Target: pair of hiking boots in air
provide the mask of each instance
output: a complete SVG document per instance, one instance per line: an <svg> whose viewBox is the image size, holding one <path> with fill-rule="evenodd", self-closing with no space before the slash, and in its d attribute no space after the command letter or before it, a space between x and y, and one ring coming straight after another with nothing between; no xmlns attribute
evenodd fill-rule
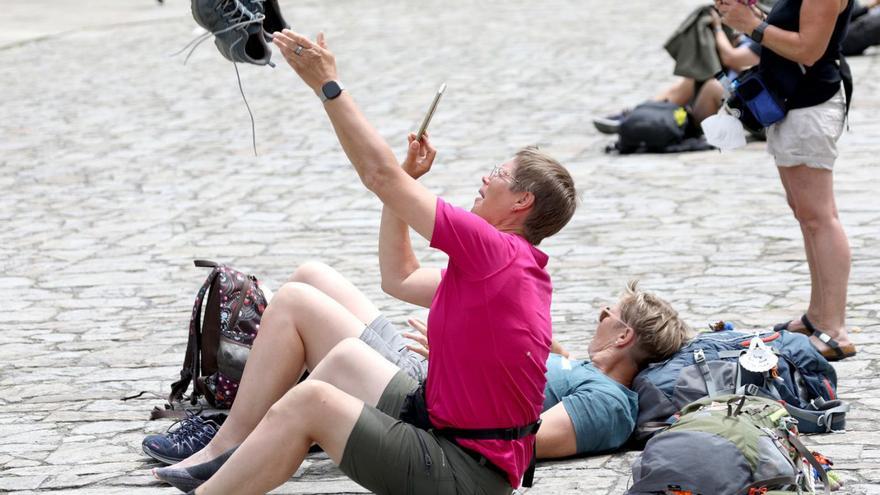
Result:
<svg viewBox="0 0 880 495"><path fill-rule="evenodd" d="M272 39L272 33L290 27L282 17L277 0L191 0L192 15L196 22L215 36L215 44L222 55L230 61L248 63L258 65L274 65L270 62L271 52L268 44Z"/></svg>

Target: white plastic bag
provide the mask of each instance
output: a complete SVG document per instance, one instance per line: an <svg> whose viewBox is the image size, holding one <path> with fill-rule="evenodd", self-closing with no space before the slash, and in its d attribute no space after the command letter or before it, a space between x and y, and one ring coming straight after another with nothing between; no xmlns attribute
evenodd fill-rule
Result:
<svg viewBox="0 0 880 495"><path fill-rule="evenodd" d="M704 119L701 125L706 138L707 142L723 151L736 149L746 145L746 132L740 120L729 113L729 109L724 104L717 114Z"/></svg>

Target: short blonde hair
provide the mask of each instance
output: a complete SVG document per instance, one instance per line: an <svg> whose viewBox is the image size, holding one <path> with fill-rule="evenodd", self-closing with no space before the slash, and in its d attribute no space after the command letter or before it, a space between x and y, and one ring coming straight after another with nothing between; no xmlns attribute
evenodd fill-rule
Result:
<svg viewBox="0 0 880 495"><path fill-rule="evenodd" d="M533 145L518 151L515 156L514 184L510 188L514 191L528 191L534 195L534 204L523 225L525 239L536 247L545 238L553 235L563 228L573 216L577 205L577 194L573 179L568 171L556 160Z"/></svg>
<svg viewBox="0 0 880 495"><path fill-rule="evenodd" d="M636 332L637 340L633 348L632 355L637 365L641 368L652 362L664 360L679 350L694 334L692 328L680 318L679 314L668 302L652 293L646 292L639 289L637 280L631 280L619 299L620 318Z"/></svg>

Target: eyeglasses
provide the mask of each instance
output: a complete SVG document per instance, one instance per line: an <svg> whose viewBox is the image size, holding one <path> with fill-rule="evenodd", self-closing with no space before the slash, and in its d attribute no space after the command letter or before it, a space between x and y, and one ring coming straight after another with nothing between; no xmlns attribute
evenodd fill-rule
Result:
<svg viewBox="0 0 880 495"><path fill-rule="evenodd" d="M601 322L606 318L610 318L615 321L619 323L634 333L636 333L635 330L621 319L612 313L611 307L607 306L600 310L599 317L599 322Z"/></svg>
<svg viewBox="0 0 880 495"><path fill-rule="evenodd" d="M488 175L489 181L496 177L511 183L519 184L519 181L508 171L500 166L495 166Z"/></svg>

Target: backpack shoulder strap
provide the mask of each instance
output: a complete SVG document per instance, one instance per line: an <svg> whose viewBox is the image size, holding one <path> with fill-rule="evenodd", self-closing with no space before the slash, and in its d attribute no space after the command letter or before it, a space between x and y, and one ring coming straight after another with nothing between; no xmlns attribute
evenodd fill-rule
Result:
<svg viewBox="0 0 880 495"><path fill-rule="evenodd" d="M199 267L210 267L214 268L207 278L198 293L194 304L189 327L189 333L187 347L184 360L180 374L180 379L172 384L172 389L168 399L169 403L173 403L182 399L183 395L188 388L191 381L198 377L199 363L199 354L201 330L201 317L203 302L207 292L218 274L217 263L201 260L195 260L195 265ZM194 391L193 398L198 395Z"/></svg>
<svg viewBox="0 0 880 495"><path fill-rule="evenodd" d="M718 392L716 388L708 365L704 353L702 349L696 349L694 352L694 360L701 374L705 384L708 396L713 398L717 396Z"/></svg>
<svg viewBox="0 0 880 495"><path fill-rule="evenodd" d="M788 441L797 451L813 468L817 473L824 486L824 491L825 495L830 495L830 483L826 472L824 468L817 460L814 456L799 439L796 433L792 433L789 429L782 429Z"/></svg>

